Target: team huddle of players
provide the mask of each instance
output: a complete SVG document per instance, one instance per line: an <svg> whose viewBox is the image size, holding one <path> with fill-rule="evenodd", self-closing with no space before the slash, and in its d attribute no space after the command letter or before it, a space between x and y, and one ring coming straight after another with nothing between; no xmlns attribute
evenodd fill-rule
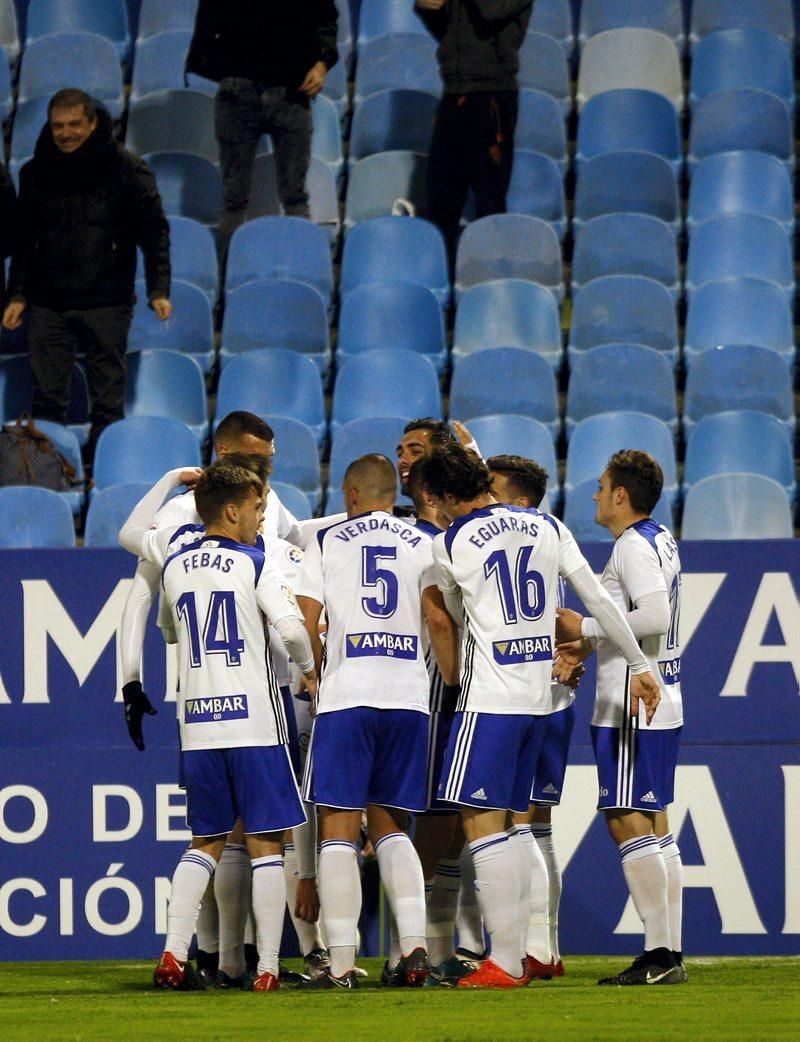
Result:
<svg viewBox="0 0 800 1042"><path fill-rule="evenodd" d="M601 984L666 984L686 981L681 948L682 865L667 820L682 722L679 642L680 561L672 534L649 517L664 483L657 461L636 449L616 452L599 478L595 519L615 536L614 550L599 582L566 526L540 507L548 476L536 462L512 455L481 460L464 427L429 419L410 421L398 446L397 466L378 453L353 460L343 479L345 514L297 523L267 488L275 445L269 425L245 412L223 419L214 438L218 460L205 470L171 471L139 503L119 534L122 544L141 558L124 620L123 693L130 736L143 749L142 719L151 709L138 672L144 620L160 580L159 626L178 650L181 769L192 841L173 875L165 949L153 976L157 987L200 988L209 975L217 986L267 991L280 987L279 948L287 900L306 962L297 986L308 990L357 988L357 929L361 906L359 855L364 836L377 861L392 916L392 946L382 979L392 986L514 988L564 973L557 937L560 874L553 846L551 808L560 801L582 661L596 650L599 662L592 734L597 759L599 799L645 934L644 954ZM310 741L298 793L297 723ZM562 607L565 580L588 610L586 616ZM397 516L397 474L416 516ZM199 973L188 960L195 932ZM180 483L192 490L161 505Z"/></svg>

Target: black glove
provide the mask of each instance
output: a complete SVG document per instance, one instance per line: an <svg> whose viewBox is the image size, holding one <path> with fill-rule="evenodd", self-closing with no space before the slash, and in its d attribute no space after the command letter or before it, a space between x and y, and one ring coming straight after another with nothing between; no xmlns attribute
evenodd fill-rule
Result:
<svg viewBox="0 0 800 1042"><path fill-rule="evenodd" d="M156 715L157 711L151 704L139 681L131 681L123 686L122 690L125 709L125 719L129 735L137 748L142 752L145 748L142 731L142 721L144 714L151 715Z"/></svg>

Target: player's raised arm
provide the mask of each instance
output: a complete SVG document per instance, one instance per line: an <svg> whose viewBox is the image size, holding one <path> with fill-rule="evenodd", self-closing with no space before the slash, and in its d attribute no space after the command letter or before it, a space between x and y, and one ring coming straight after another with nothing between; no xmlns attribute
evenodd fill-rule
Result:
<svg viewBox="0 0 800 1042"><path fill-rule="evenodd" d="M119 533L119 541L125 549L158 565L163 564L163 557L157 550L150 534L154 517L167 495L175 488L183 484L194 484L201 472L198 468L177 468L168 472L153 487L135 506Z"/></svg>

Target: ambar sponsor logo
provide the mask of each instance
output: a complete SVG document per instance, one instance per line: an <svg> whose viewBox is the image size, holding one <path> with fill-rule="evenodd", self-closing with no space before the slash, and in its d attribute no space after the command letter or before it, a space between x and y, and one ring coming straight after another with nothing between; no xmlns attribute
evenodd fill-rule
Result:
<svg viewBox="0 0 800 1042"><path fill-rule="evenodd" d="M406 635L383 632L366 632L346 635L346 657L362 657L377 656L392 657L413 660L417 658L418 646L418 637L414 635Z"/></svg>
<svg viewBox="0 0 800 1042"><path fill-rule="evenodd" d="M508 641L493 641L493 658L499 664L504 665L535 661L551 660L553 656L551 636L545 635L512 639Z"/></svg>
<svg viewBox="0 0 800 1042"><path fill-rule="evenodd" d="M207 722L213 722L247 718L248 716L247 695L240 695L218 696L194 699L186 702L185 707L185 720L187 724Z"/></svg>

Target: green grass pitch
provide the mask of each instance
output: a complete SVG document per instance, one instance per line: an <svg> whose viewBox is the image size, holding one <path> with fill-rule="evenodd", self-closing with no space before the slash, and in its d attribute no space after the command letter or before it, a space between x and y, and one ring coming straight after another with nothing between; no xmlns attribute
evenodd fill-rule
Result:
<svg viewBox="0 0 800 1042"><path fill-rule="evenodd" d="M678 987L598 988L597 977L625 966L620 957L574 957L566 959L567 975L558 981L539 982L515 992L465 992L440 989L419 991L382 989L379 985L380 959L360 960L370 975L358 993L301 994L288 987L272 994L229 992L179 993L155 991L150 983L154 962L7 963L0 968L0 1022L5 1042L64 1040L154 1040L296 1042L474 1042L601 1040L641 1042L718 1040L791 1040L800 1039L800 958L688 959L689 983Z"/></svg>

